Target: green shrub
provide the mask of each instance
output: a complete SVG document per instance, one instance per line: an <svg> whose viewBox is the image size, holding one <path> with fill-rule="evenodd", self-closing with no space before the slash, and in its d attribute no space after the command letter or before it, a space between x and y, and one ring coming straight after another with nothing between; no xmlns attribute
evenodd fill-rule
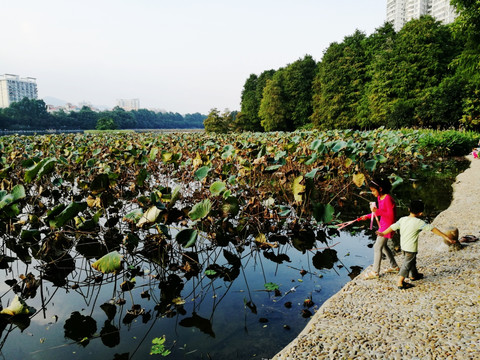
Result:
<svg viewBox="0 0 480 360"><path fill-rule="evenodd" d="M480 138L480 134L472 131L466 131L449 130L445 131L424 131L419 138L419 146L428 150L434 150L440 153L444 156L463 156L469 154L476 145L477 145Z"/></svg>

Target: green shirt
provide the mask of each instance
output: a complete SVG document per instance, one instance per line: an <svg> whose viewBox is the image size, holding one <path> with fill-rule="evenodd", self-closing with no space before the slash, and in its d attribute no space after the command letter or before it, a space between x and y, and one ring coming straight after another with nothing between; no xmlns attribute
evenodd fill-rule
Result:
<svg viewBox="0 0 480 360"><path fill-rule="evenodd" d="M433 230L435 226L428 224L424 221L415 217L407 216L401 218L395 223L390 226L392 230L396 231L399 230L400 234L400 243L402 251L413 252L417 253L418 249L418 241L419 233L423 230Z"/></svg>

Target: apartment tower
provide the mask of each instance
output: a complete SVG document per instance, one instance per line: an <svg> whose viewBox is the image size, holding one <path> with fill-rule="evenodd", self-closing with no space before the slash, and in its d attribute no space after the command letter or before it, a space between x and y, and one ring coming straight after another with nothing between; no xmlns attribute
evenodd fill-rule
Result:
<svg viewBox="0 0 480 360"><path fill-rule="evenodd" d="M0 76L0 108L4 108L9 107L12 102L20 102L25 96L29 99L37 99L38 96L36 80L37 79L29 77L25 78L21 78L17 75L5 74Z"/></svg>
<svg viewBox="0 0 480 360"><path fill-rule="evenodd" d="M423 15L430 15L436 19L446 24L453 22L456 16L456 13L454 9L450 4L450 0L387 0L387 21L393 24L396 31L399 31L409 20L416 19Z"/></svg>
<svg viewBox="0 0 480 360"><path fill-rule="evenodd" d="M135 110L135 111L139 110L140 104L139 99L117 99L117 106L127 111L130 111Z"/></svg>

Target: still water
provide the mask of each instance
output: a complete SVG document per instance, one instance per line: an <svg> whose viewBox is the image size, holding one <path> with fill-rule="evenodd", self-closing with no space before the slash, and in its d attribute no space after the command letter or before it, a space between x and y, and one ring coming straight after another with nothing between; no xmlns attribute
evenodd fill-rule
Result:
<svg viewBox="0 0 480 360"><path fill-rule="evenodd" d="M316 309L373 261L374 230L368 229L368 222L331 236L327 244L316 242L313 249L301 252L288 243L271 248L259 249L256 245L240 247L211 247L209 251L198 254L198 262L203 265L201 275L183 279L170 276L166 279L160 279L160 265L150 261L135 262L125 258L126 270L120 274L99 276L90 266L95 259L72 255L74 268L68 271L66 280L53 274L51 281L43 281L31 298L27 299L27 305L38 310L30 319L1 323L0 358L11 360L50 359L146 359L152 350L152 340L164 337L163 350L170 351L166 359L268 359L289 343L305 326ZM451 198L451 184L456 173L464 168L464 163L449 176L437 173L435 179L414 176L395 190L400 216L406 213L406 205L411 197L423 198L427 204L427 218L431 218L447 207ZM10 267L1 267L0 298L3 307L7 307L14 297L11 280L29 272L37 276L42 269L17 261ZM351 217L366 214L369 202L363 200L351 210ZM169 308L163 303L162 292L174 294L176 306ZM133 284L131 288L121 287L128 279ZM54 271L62 272L61 266Z"/></svg>

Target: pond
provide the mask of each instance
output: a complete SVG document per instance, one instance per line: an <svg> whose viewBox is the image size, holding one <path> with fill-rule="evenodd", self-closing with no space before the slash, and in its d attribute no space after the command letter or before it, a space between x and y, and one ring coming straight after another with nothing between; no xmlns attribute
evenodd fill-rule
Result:
<svg viewBox="0 0 480 360"><path fill-rule="evenodd" d="M17 316L15 320L1 322L0 355L5 359L145 359L153 352L157 359L162 353L170 359L269 359L289 343L305 327L314 311L372 262L373 256L374 229L370 230L366 222L339 232L332 231L326 244L318 243L304 251L300 251L287 239L278 238L278 243L247 246L229 244L223 247L209 246L207 239L200 253L187 252L171 263L167 272L161 265L165 256L175 256L162 252L155 241L146 241L135 257L125 257L124 270L116 274L101 275L91 267L95 252L87 243L79 244L73 252L50 267L37 266L34 261L28 265L21 261L7 261L3 255L1 260L2 278L0 285L0 298L4 309L12 302L16 291L23 293L28 306L37 309L34 316ZM418 197L424 199L429 220L448 206L451 199L451 185L456 175L465 169L465 162L459 162L442 172L428 176L424 173L414 174L393 192L399 206L399 215L404 215L410 198ZM366 214L371 194L364 194L365 199L361 199L343 216L357 216ZM182 267L186 274L183 278L174 274L175 267ZM195 264L201 264L202 270L196 271ZM157 347L152 347L152 341L158 341ZM14 281L23 277L23 283ZM5 243L1 242L5 254Z"/></svg>

